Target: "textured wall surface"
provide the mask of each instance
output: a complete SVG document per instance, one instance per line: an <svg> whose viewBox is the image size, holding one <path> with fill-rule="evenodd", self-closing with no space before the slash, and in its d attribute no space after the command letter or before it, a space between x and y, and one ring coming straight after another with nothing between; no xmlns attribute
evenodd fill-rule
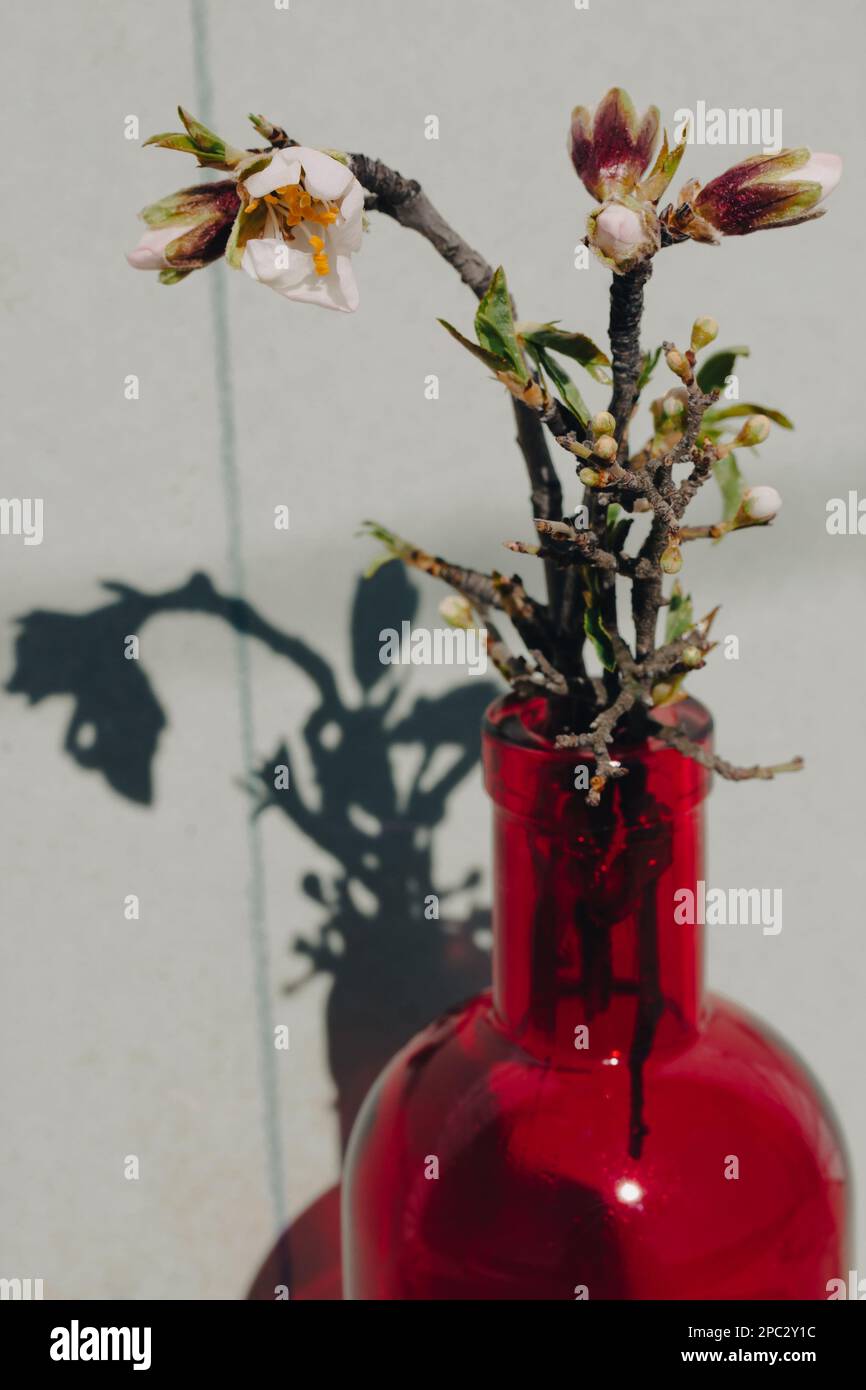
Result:
<svg viewBox="0 0 866 1390"><path fill-rule="evenodd" d="M710 932L710 978L797 1044L841 1114L856 1168L866 1151L862 1097L864 856L862 848L864 536L827 536L825 502L864 484L855 367L862 338L862 140L855 61L863 49L864 9L854 0L728 0L593 0L585 12L564 1L293 0L287 12L264 0L51 1L9 10L2 63L5 169L3 495L44 498L44 543L0 537L0 589L3 690L2 981L2 1275L43 1277L48 1297L242 1297L280 1230L336 1182L342 1119L402 1031L484 972L486 879L448 900L446 926L414 921L425 885L407 872L404 845L439 892L487 862L487 814L476 770L409 827L396 790L414 776L430 728L471 750L477 699L441 668L396 679L405 738L391 738L363 700L364 662L349 638L356 583L371 551L353 532L370 513L454 559L501 566L503 537L529 536L524 484L505 403L434 321L468 323L473 304L453 273L415 235L375 218L357 263L362 305L357 315L317 314L218 266L170 290L125 265L139 207L196 178L191 160L123 138L125 117L137 115L142 136L175 127L179 101L238 143L251 143L244 113L263 111L308 144L366 150L420 180L443 212L493 263L504 262L523 314L603 336L608 276L572 265L589 202L563 152L570 109L619 83L670 120L678 106L781 108L785 143L840 151L848 171L823 223L708 248L690 245L660 256L648 296L645 342L684 337L696 312L719 318L722 343L750 343L743 392L794 415L796 434L775 431L749 476L779 486L786 506L774 528L689 555L689 585L702 612L722 600L721 633L739 636L739 661L715 660L692 687L715 710L720 750L740 762L806 756L807 772L773 784L717 785L710 800L710 882L784 889L784 931L771 938L752 926ZM306 807L251 817L246 779L285 742ZM357 836L379 823L399 850L383 853L378 903L362 902L347 864ZM355 632L411 611L412 593L392 578L363 600ZM693 149L686 170L707 179L750 150ZM303 727L317 708L332 727L315 763ZM255 612L246 623L219 598L241 593ZM420 619L433 622L438 590L422 589ZM141 661L123 662L123 637L140 634ZM274 530L273 508L291 507L290 532ZM290 1026L289 1052L271 1046L278 1023ZM440 376L440 399L424 399L426 374ZM140 377L140 399L124 399L126 375ZM127 895L140 896L140 919L124 918ZM439 116L440 139L424 139L427 115ZM139 1157L139 1181L123 1177L127 1155ZM30 614L16 672L14 639Z"/></svg>

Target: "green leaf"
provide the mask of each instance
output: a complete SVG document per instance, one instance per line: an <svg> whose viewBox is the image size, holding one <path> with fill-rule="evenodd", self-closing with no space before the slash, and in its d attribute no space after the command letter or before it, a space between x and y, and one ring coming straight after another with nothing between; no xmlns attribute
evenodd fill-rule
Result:
<svg viewBox="0 0 866 1390"><path fill-rule="evenodd" d="M590 412L579 391L574 383L553 358L541 347L535 345L532 355L549 376L561 400L584 427L589 423Z"/></svg>
<svg viewBox="0 0 866 1390"><path fill-rule="evenodd" d="M597 580L593 572L582 567L581 572L588 587L584 590L585 607L584 612L584 631L591 641L604 668L609 671L613 670L616 664L611 638L602 622Z"/></svg>
<svg viewBox="0 0 866 1390"><path fill-rule="evenodd" d="M515 330L510 299L504 269L500 266L495 272L476 312L475 321L476 336L481 347L491 354L506 359L510 369L515 372L521 381L528 381L528 374Z"/></svg>
<svg viewBox="0 0 866 1390"><path fill-rule="evenodd" d="M793 422L781 412L756 403L737 403L737 404L721 408L712 408L705 413L704 421L716 422L729 418L759 414L765 415L772 421L783 428L790 429L794 428Z"/></svg>
<svg viewBox="0 0 866 1390"><path fill-rule="evenodd" d="M637 389L639 395L648 383L654 371L662 352L661 345L652 352L648 351L642 354L641 367L637 383Z"/></svg>
<svg viewBox="0 0 866 1390"><path fill-rule="evenodd" d="M615 659L609 635L603 624L599 611L596 607L587 606L584 611L584 631L592 643L601 662L606 670L611 671L615 669Z"/></svg>
<svg viewBox="0 0 866 1390"><path fill-rule="evenodd" d="M606 369L611 365L609 357L586 335L559 330L554 322L531 327L521 335L525 342L549 349L578 362L582 366L597 380L606 384L610 383L611 375Z"/></svg>
<svg viewBox="0 0 866 1390"><path fill-rule="evenodd" d="M745 487L744 480L736 461L735 455L732 453L713 464L713 472L720 489L723 501L723 520L728 521L734 517L739 509Z"/></svg>
<svg viewBox="0 0 866 1390"><path fill-rule="evenodd" d="M437 320L451 335L458 342L493 371L509 371L513 369L510 359L494 352L468 339L452 325L443 319ZM524 377L527 375L524 368Z"/></svg>
<svg viewBox="0 0 866 1390"><path fill-rule="evenodd" d="M723 388L727 378L733 371L737 357L750 356L750 348L743 346L718 351L705 360L697 374L697 382L702 391L708 392L716 388Z"/></svg>
<svg viewBox="0 0 866 1390"><path fill-rule="evenodd" d="M614 554L618 554L633 523L633 517L629 516L619 504L613 503L608 505L606 516L606 532L608 547Z"/></svg>
<svg viewBox="0 0 866 1390"><path fill-rule="evenodd" d="M691 596L683 594L678 582L673 589L667 611L665 634L665 642L669 643L679 639L694 626L694 619Z"/></svg>

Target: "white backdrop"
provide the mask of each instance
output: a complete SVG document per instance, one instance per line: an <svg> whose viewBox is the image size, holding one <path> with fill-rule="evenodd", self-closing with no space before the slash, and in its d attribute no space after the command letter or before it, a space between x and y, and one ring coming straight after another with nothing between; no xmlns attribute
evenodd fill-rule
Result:
<svg viewBox="0 0 866 1390"><path fill-rule="evenodd" d="M177 102L206 115L229 140L251 144L244 113L261 110L307 143L368 151L420 180L443 212L492 263L504 262L523 314L603 336L608 276L572 265L589 202L563 154L570 109L618 83L665 115L697 103L782 108L785 143L840 151L848 171L823 223L710 248L688 246L660 257L649 291L645 341L684 337L697 312L719 318L722 343L751 343L745 391L795 416L796 434L775 432L750 474L781 489L786 506L773 530L689 555L689 585L704 610L723 600L721 630L740 637L739 662L716 661L692 686L715 712L720 750L740 762L806 756L807 772L770 785L716 786L710 804L710 882L783 887L785 929L775 938L745 927L711 935L710 979L788 1036L825 1083L861 1172L866 1141L863 1101L862 606L865 538L826 535L825 501L863 483L856 375L862 332L862 122L857 92L864 10L855 1L711 0L592 0L587 12L566 1L293 0L287 12L264 0L49 2L8 11L2 81L7 205L2 271L7 347L3 494L45 498L44 544L0 538L3 674L13 675L15 619L37 609L82 621L40 620L21 690L3 692L3 1108L2 1275L43 1277L48 1297L242 1297L278 1231L335 1182L340 1139L327 1051L328 972L287 995L307 964L293 948L329 915L300 886L305 873L334 877L334 858L273 809L250 825L243 775L287 739L304 793L316 800L301 730L319 697L293 653L239 638L222 616L159 604L145 623L139 599L112 616L103 579L164 596L203 570L223 594L243 590L262 618L321 653L351 705L350 605L370 548L352 534L369 513L457 560L502 566L501 539L528 534L524 484L506 405L434 321L470 322L472 298L425 243L385 220L374 221L357 264L362 306L356 315L315 314L217 266L169 290L125 266L139 207L196 178L191 160L124 139L124 117L138 115L142 137L175 127ZM126 616L136 614L149 690L128 686L120 707L143 722L164 711L149 802L143 768L128 766L125 790L62 750L76 689L86 713L107 719L99 693L117 681ZM462 782L432 840L435 878L451 884L487 859L487 813L477 774ZM683 171L708 178L748 151L693 149ZM454 673L419 671L402 701L449 689ZM456 917L485 902L485 884L454 899ZM400 994L425 990L408 954ZM275 1054L269 1030L288 1023L292 1048ZM290 533L273 530L273 507L291 506ZM366 963L372 980L390 979L386 955ZM140 895L140 920L124 919L126 895ZM426 374L439 374L440 399L424 399ZM124 377L140 377L140 399L124 399ZM427 115L439 116L440 139L424 139ZM126 1156L139 1157L139 1181L124 1178ZM428 587L421 610L431 620L439 593ZM36 671L49 698L28 704Z"/></svg>

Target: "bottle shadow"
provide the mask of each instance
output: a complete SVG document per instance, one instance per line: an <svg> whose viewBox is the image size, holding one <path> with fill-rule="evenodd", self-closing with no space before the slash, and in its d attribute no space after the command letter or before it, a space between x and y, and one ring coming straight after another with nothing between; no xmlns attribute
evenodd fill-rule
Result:
<svg viewBox="0 0 866 1390"><path fill-rule="evenodd" d="M291 995L322 974L332 981L324 1010L329 1070L335 1091L339 1154L343 1154L360 1102L388 1059L429 1019L488 984L489 910L475 904L460 919L448 918L448 900L479 887L477 870L450 884L438 880L433 862L433 836L446 817L450 797L478 764L480 715L498 690L490 681L469 679L437 696L410 698L404 668L379 662L380 632L415 618L419 594L401 566L391 563L357 585L351 609L350 643L356 698L344 700L333 666L308 643L271 625L246 601L221 594L203 572L176 589L150 595L121 583L106 583L113 601L83 615L36 609L19 620L14 669L6 689L35 703L53 695L72 696L73 706L62 748L81 768L100 773L115 792L142 805L154 803L154 761L166 716L140 661L117 659L130 635L139 636L148 618L173 612L214 616L292 663L311 681L317 700L300 733L311 774L308 787L296 774L288 743L245 774L254 816L277 811L333 862L333 872L303 874L300 890L321 915L313 930L292 947L307 969L284 987ZM333 1186L290 1223L267 1254L248 1292L251 1299L341 1298L338 1185Z"/></svg>

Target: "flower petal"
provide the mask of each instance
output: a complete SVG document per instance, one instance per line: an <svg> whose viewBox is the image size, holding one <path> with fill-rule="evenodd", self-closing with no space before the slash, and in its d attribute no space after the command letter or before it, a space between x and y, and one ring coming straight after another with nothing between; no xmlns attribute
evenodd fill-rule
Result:
<svg viewBox="0 0 866 1390"><path fill-rule="evenodd" d="M283 241L257 240L249 242L244 252L242 267L250 276L288 299L349 313L358 307L359 298L349 257L336 255L327 275L321 276L316 272L311 254Z"/></svg>
<svg viewBox="0 0 866 1390"><path fill-rule="evenodd" d="M335 269L341 292L343 303L333 305L349 312L357 310L360 297L350 257L339 253L336 257Z"/></svg>
<svg viewBox="0 0 866 1390"><path fill-rule="evenodd" d="M304 171L304 180L307 191L315 198L327 202L337 201L347 192L354 181L354 176L345 165L318 150L306 147L295 147L292 152L302 163Z"/></svg>
<svg viewBox="0 0 866 1390"><path fill-rule="evenodd" d="M328 244L341 252L352 253L360 250L363 237L363 223L362 216L364 201L364 190L356 180L353 186L345 196L340 207L340 218L329 230Z"/></svg>
<svg viewBox="0 0 866 1390"><path fill-rule="evenodd" d="M312 261L308 252L299 250L278 238L258 238L248 242L244 250L241 267L252 278L282 293L300 283L306 275L312 271Z"/></svg>
<svg viewBox="0 0 866 1390"><path fill-rule="evenodd" d="M277 150L267 167L251 175L243 182L251 198L259 198L285 185L298 183L300 179L301 164L296 152L296 147Z"/></svg>
<svg viewBox="0 0 866 1390"><path fill-rule="evenodd" d="M843 163L842 158L832 153L816 152L811 154L807 162L798 171L798 181L815 181L821 185L821 198L826 198L835 188L841 177Z"/></svg>

